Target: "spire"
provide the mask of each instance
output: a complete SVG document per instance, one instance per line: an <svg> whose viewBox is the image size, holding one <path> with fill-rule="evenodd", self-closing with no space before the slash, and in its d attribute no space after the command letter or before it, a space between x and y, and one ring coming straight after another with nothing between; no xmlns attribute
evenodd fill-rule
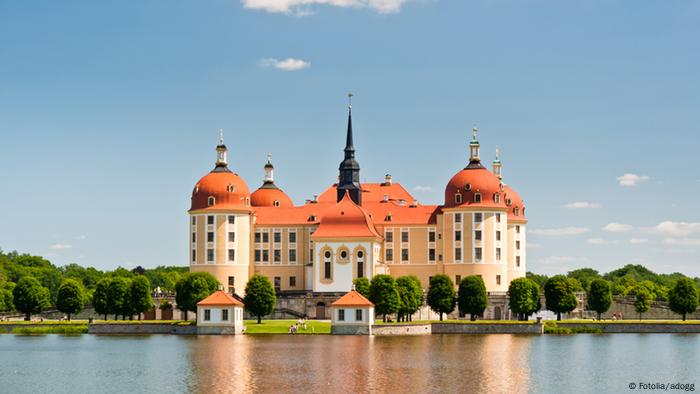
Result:
<svg viewBox="0 0 700 394"><path fill-rule="evenodd" d="M359 175L360 168L358 163L355 158L355 151L353 139L352 120L352 93L348 93L348 119L346 139L346 145L344 149L344 160L340 163L339 170L339 175L337 189L337 201L341 201L345 194L347 192L355 203L361 205L361 189Z"/></svg>
<svg viewBox="0 0 700 394"><path fill-rule="evenodd" d="M469 144L470 154L469 164L466 168L483 168L480 162L479 153L479 146L480 148L479 142L477 139L477 134L478 130L475 124L472 129L472 138Z"/></svg>
<svg viewBox="0 0 700 394"><path fill-rule="evenodd" d="M493 171L492 171L500 181L502 178L502 171L501 173L502 168L502 164L500 160L500 151L498 147L496 147L496 155L494 160L492 164Z"/></svg>
<svg viewBox="0 0 700 394"><path fill-rule="evenodd" d="M227 167L227 148L225 144L224 145L223 129L219 129L219 143L216 148L217 156L217 160L216 160L214 172L231 172Z"/></svg>
<svg viewBox="0 0 700 394"><path fill-rule="evenodd" d="M267 161L264 167L265 173L264 183L267 184L273 184L274 182L274 167L272 163L271 162L272 155L268 153L267 157Z"/></svg>
<svg viewBox="0 0 700 394"><path fill-rule="evenodd" d="M348 92L348 118L346 139L345 154L345 159L354 158L355 149L354 148L352 126L352 98L353 94Z"/></svg>

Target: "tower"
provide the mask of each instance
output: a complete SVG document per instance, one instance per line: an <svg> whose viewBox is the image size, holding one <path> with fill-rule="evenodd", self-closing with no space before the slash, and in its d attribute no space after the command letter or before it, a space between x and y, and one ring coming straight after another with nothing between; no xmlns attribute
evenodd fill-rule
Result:
<svg viewBox="0 0 700 394"><path fill-rule="evenodd" d="M353 142L353 137L351 113L352 108L351 101L352 93L349 93L348 118L346 140L346 145L344 149L344 160L340 163L339 170L339 179L337 189L337 200L339 203L347 192L356 204L361 205L360 169L359 164L355 158L355 150Z"/></svg>
<svg viewBox="0 0 700 394"><path fill-rule="evenodd" d="M500 160L500 151L498 147L496 149L496 155L494 160L492 164L492 171L496 177L500 180L502 180L502 164Z"/></svg>

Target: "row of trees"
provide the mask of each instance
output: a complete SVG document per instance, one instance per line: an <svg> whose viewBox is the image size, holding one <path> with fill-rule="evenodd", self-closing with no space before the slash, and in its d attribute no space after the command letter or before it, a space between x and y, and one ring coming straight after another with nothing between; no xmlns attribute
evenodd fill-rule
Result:
<svg viewBox="0 0 700 394"><path fill-rule="evenodd" d="M107 277L100 280L96 285L92 302L95 311L106 319L108 314L113 314L116 320L120 314L124 321L128 316L131 320L135 314L141 320L141 314L153 308L153 304L151 284L147 277L142 275L138 275L132 278L122 277Z"/></svg>

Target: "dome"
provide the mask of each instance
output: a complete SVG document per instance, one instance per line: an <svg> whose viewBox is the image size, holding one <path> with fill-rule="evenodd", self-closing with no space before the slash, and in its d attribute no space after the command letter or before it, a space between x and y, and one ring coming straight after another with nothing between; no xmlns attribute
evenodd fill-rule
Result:
<svg viewBox="0 0 700 394"><path fill-rule="evenodd" d="M293 203L289 196L280 189L273 185L273 187L266 187L269 185L265 184L251 194L251 205L255 207L293 207Z"/></svg>
<svg viewBox="0 0 700 394"><path fill-rule="evenodd" d="M212 209L249 209L250 201L250 192L245 182L241 177L227 169L222 171L218 168L201 178L194 187L192 194L191 210Z"/></svg>
<svg viewBox="0 0 700 394"><path fill-rule="evenodd" d="M524 204L522 199L517 192L508 186L504 186L505 196L505 201L508 208L508 220L526 220L525 215L525 209Z"/></svg>
<svg viewBox="0 0 700 394"><path fill-rule="evenodd" d="M448 183L445 189L445 196L444 207L471 206L476 206L497 207L506 208L503 185L498 178L493 173L482 166L474 166L470 165L453 176ZM480 196L480 201L475 197L478 193Z"/></svg>

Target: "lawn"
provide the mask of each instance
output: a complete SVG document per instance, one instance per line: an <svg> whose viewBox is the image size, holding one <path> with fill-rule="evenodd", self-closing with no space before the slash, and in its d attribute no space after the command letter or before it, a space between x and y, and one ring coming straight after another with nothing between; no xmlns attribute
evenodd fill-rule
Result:
<svg viewBox="0 0 700 394"><path fill-rule="evenodd" d="M289 327L294 324L297 320L262 320L261 324L257 324L257 320L244 320L245 330L245 334L288 334ZM307 335L316 334L330 334L330 321L325 321L307 320L306 323L307 328L305 331L302 326L298 329L297 334Z"/></svg>
<svg viewBox="0 0 700 394"><path fill-rule="evenodd" d="M636 319L616 320L601 320L579 319L568 319L570 320L554 321L550 321L560 324L566 324L571 323L582 324L684 324L693 325L700 324L700 320L688 320L684 321L680 320L660 320L646 319L640 320Z"/></svg>

